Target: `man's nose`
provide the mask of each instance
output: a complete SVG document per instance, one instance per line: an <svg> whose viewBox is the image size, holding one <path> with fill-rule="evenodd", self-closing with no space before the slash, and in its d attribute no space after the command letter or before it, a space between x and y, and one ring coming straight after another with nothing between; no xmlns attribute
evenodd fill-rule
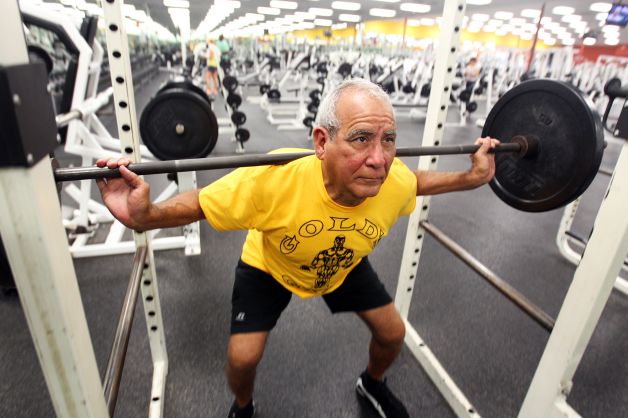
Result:
<svg viewBox="0 0 628 418"><path fill-rule="evenodd" d="M371 147L369 147L369 153L366 161L367 165L371 166L375 168L379 168L385 165L386 160L385 157L385 151L383 148L381 141L373 141Z"/></svg>

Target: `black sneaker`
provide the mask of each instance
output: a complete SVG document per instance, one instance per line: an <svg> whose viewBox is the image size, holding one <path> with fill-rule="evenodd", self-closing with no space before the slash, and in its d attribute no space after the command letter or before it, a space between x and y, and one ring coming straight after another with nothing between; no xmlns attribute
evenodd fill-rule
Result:
<svg viewBox="0 0 628 418"><path fill-rule="evenodd" d="M236 401L232 405L227 418L252 418L255 413L255 405L252 399L245 407L241 408L240 409Z"/></svg>
<svg viewBox="0 0 628 418"><path fill-rule="evenodd" d="M387 386L385 380L381 382L373 379L365 370L357 380L356 389L357 393L368 401L372 405L382 418L410 418L406 409L399 399L397 399Z"/></svg>

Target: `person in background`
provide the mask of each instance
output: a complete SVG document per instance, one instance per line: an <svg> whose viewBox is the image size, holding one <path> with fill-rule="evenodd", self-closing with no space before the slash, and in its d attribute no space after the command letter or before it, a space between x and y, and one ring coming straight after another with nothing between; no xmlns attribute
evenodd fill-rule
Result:
<svg viewBox="0 0 628 418"><path fill-rule="evenodd" d="M206 51L207 67L205 82L206 93L211 97L216 97L219 85L218 74L218 67L220 60L220 51L211 38L208 38Z"/></svg>
<svg viewBox="0 0 628 418"><path fill-rule="evenodd" d="M221 54L220 56L221 66L223 62L228 63L230 59L230 54L231 48L228 42L221 33L216 44L217 48L219 49Z"/></svg>
<svg viewBox="0 0 628 418"><path fill-rule="evenodd" d="M466 84L466 89L470 91L473 87L473 86L480 77L480 72L481 68L478 62L477 58L473 57L469 61L464 71L464 76Z"/></svg>

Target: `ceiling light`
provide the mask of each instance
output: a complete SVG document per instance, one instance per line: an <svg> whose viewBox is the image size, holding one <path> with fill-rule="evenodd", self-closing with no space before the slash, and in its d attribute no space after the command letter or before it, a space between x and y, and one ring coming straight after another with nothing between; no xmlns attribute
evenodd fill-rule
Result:
<svg viewBox="0 0 628 418"><path fill-rule="evenodd" d="M590 10L594 12L604 12L608 13L610 10L612 5L609 3L594 3L590 5Z"/></svg>
<svg viewBox="0 0 628 418"><path fill-rule="evenodd" d="M568 46L572 45L576 42L572 39L565 39L561 40L561 42L563 45Z"/></svg>
<svg viewBox="0 0 628 418"><path fill-rule="evenodd" d="M270 3L270 7L284 9L295 9L299 6L297 2L289 1L275 0L271 0Z"/></svg>
<svg viewBox="0 0 628 418"><path fill-rule="evenodd" d="M330 4L332 9L341 10L355 11L360 10L361 6L359 3L342 1L334 1Z"/></svg>
<svg viewBox="0 0 628 418"><path fill-rule="evenodd" d="M317 16L332 16L333 12L333 10L332 9L320 8L311 8L307 11L310 11L308 12Z"/></svg>
<svg viewBox="0 0 628 418"><path fill-rule="evenodd" d="M352 14L339 14L338 19L338 20L346 22L359 22L361 19L362 18L358 15Z"/></svg>
<svg viewBox="0 0 628 418"><path fill-rule="evenodd" d="M476 13L478 14L473 14L471 17L472 20L479 21L483 21L481 22L488 21L490 18L491 17L487 14L482 14Z"/></svg>
<svg viewBox="0 0 628 418"><path fill-rule="evenodd" d="M334 30L339 30L348 28L346 23L336 23L338 24L334 24L330 27Z"/></svg>
<svg viewBox="0 0 628 418"><path fill-rule="evenodd" d="M467 2L465 3L472 5L486 5L490 4L492 0L467 0Z"/></svg>
<svg viewBox="0 0 628 418"><path fill-rule="evenodd" d="M508 20L512 18L513 18L513 13L509 12L501 11L497 11L499 12L495 12L494 17L497 19L504 20Z"/></svg>
<svg viewBox="0 0 628 418"><path fill-rule="evenodd" d="M301 11L293 13L297 16L302 18L306 20L310 20L315 19L316 15L312 13L306 12L299 12Z"/></svg>
<svg viewBox="0 0 628 418"><path fill-rule="evenodd" d="M521 16L531 18L538 18L540 15L540 10L534 9L523 9L521 12Z"/></svg>
<svg viewBox="0 0 628 418"><path fill-rule="evenodd" d="M480 26L473 26L469 25L469 28L468 26L467 31L472 33L476 33L480 32L481 28Z"/></svg>
<svg viewBox="0 0 628 418"><path fill-rule="evenodd" d="M380 17L393 17L396 15L396 11L387 9L373 8L369 10L369 14L373 16Z"/></svg>
<svg viewBox="0 0 628 418"><path fill-rule="evenodd" d="M619 43L619 39L605 39L604 43L607 45L618 45Z"/></svg>
<svg viewBox="0 0 628 418"><path fill-rule="evenodd" d="M583 44L586 45L590 46L595 44L596 43L596 39L594 38L590 38L588 37L583 39Z"/></svg>
<svg viewBox="0 0 628 418"><path fill-rule="evenodd" d="M277 8L263 7L258 7L257 10L258 13L266 15L279 15L281 12L281 10Z"/></svg>
<svg viewBox="0 0 628 418"><path fill-rule="evenodd" d="M532 40L533 36L533 35L527 32L523 32L525 33L521 33L521 35L519 37L523 40Z"/></svg>
<svg viewBox="0 0 628 418"><path fill-rule="evenodd" d="M543 39L543 41L546 45L551 46L556 44L556 40L553 38L545 38L547 39Z"/></svg>
<svg viewBox="0 0 628 418"><path fill-rule="evenodd" d="M426 4L416 3L402 3L400 6L400 10L403 11L415 13L427 13L431 10L431 6Z"/></svg>
<svg viewBox="0 0 628 418"><path fill-rule="evenodd" d="M401 0L374 0L377 1L389 3L397 3Z"/></svg>
<svg viewBox="0 0 628 418"><path fill-rule="evenodd" d="M187 0L163 0L163 4L165 7L172 8L189 8L189 1Z"/></svg>
<svg viewBox="0 0 628 418"><path fill-rule="evenodd" d="M407 25L412 27L416 27L421 25L421 24L420 20L416 19L408 19L407 21Z"/></svg>
<svg viewBox="0 0 628 418"><path fill-rule="evenodd" d="M619 27L614 25L606 25L601 28L602 32L606 33L613 32L619 32Z"/></svg>
<svg viewBox="0 0 628 418"><path fill-rule="evenodd" d="M561 18L561 21L566 22L582 21L582 17L579 15L575 15L575 14L573 15L566 15Z"/></svg>
<svg viewBox="0 0 628 418"><path fill-rule="evenodd" d="M315 25L320 26L331 26L333 22L329 19L315 19L314 22Z"/></svg>
<svg viewBox="0 0 628 418"><path fill-rule="evenodd" d="M509 19L509 22L514 25L523 25L527 23L528 23L526 19L515 17L511 19Z"/></svg>
<svg viewBox="0 0 628 418"><path fill-rule="evenodd" d="M420 21L421 25L426 26L431 26L435 24L435 23L434 19L430 18L421 18Z"/></svg>
<svg viewBox="0 0 628 418"><path fill-rule="evenodd" d="M608 13L597 13L595 17L597 21L598 20L605 21L608 15Z"/></svg>
<svg viewBox="0 0 628 418"><path fill-rule="evenodd" d="M255 20L260 21L265 19L265 16L261 14L251 13L246 13L246 16L247 18Z"/></svg>
<svg viewBox="0 0 628 418"><path fill-rule="evenodd" d="M496 31L498 29L494 26L493 26L488 25L484 26L482 30L487 33L492 33Z"/></svg>
<svg viewBox="0 0 628 418"><path fill-rule="evenodd" d="M575 9L571 7L563 6L557 6L552 9L552 13L558 15L564 15L573 14L575 11Z"/></svg>

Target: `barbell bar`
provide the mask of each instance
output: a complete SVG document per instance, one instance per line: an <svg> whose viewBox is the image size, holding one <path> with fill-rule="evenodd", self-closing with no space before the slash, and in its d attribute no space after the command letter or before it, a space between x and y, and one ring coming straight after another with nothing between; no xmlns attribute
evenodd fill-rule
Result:
<svg viewBox="0 0 628 418"><path fill-rule="evenodd" d="M577 89L569 84L553 80L539 79L526 81L512 88L499 99L486 118L481 136L500 139L501 144L494 149L496 170L490 186L497 196L507 204L517 209L530 212L548 211L564 206L579 197L593 181L599 170L605 145L601 118ZM313 151L289 154L270 154L206 158L182 159L188 157L176 156L155 162L133 163L128 166L130 170L141 175L265 165L281 164L310 155ZM54 174L56 182L103 178L120 177L118 169L84 167L55 169ZM397 157L466 154L471 154L479 150L479 145L437 146L413 148L401 148L397 150ZM165 148L188 145L166 135L172 129L158 129L156 137ZM191 113L187 102L183 103L168 99L166 107L183 115ZM185 99L192 94L183 90L176 98ZM208 131L199 123L193 131L198 133ZM159 100L166 100L162 95L158 95ZM195 127L196 123L190 123L190 128ZM200 144L205 147L203 139Z"/></svg>
<svg viewBox="0 0 628 418"><path fill-rule="evenodd" d="M294 153L260 154L177 160L153 161L149 162L131 163L126 167L138 175L147 175L232 168L267 165L277 165L284 164L297 159L312 155L313 151ZM56 182L61 182L105 178L117 178L121 176L118 168L113 169L96 167L80 167L76 168L58 168L54 170L54 177ZM467 154L475 153L481 145L462 145L460 146L445 146L398 148L396 156L401 157ZM493 151L497 153L503 152L521 153L524 146L520 143L508 143L494 147ZM521 157L527 157L527 153Z"/></svg>

